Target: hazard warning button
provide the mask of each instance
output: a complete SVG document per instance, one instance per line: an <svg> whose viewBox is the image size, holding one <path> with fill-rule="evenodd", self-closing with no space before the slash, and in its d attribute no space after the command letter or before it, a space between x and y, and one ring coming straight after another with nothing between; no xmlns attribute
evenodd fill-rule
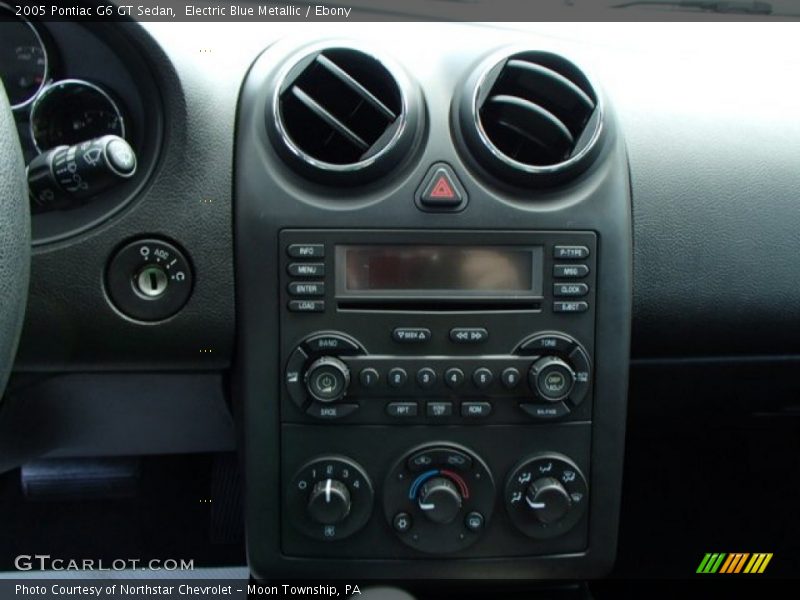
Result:
<svg viewBox="0 0 800 600"><path fill-rule="evenodd" d="M450 166L444 163L437 163L430 168L417 192L417 204L422 210L435 211L448 210L446 211L460 210L465 206L467 198L466 193L457 178Z"/></svg>

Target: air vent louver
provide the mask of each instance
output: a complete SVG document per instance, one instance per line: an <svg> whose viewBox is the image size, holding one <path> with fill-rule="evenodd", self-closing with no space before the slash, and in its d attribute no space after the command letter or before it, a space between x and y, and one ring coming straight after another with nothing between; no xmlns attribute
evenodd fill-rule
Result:
<svg viewBox="0 0 800 600"><path fill-rule="evenodd" d="M510 176L527 184L559 182L587 165L587 160L599 137L602 121L602 115L597 94L586 76L574 64L559 56L544 52L525 52L510 56L492 67L473 87L468 114L462 111L462 126L467 142L482 164L501 177Z"/></svg>
<svg viewBox="0 0 800 600"><path fill-rule="evenodd" d="M407 105L401 84L382 62L362 51L349 48L326 48L299 61L289 72L277 92L275 117L280 145L303 164L299 165L303 172L326 179L339 175L356 174L370 176L374 163L392 153L405 133Z"/></svg>

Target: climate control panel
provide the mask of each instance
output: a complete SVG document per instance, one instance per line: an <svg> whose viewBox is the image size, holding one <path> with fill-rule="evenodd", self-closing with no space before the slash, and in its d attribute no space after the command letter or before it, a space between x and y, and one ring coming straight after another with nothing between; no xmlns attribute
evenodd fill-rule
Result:
<svg viewBox="0 0 800 600"><path fill-rule="evenodd" d="M300 452L307 457L287 476L284 496L286 524L283 531L287 553L327 556L351 555L389 558L404 555L484 556L500 549L511 555L577 551L585 545L590 490L585 473L589 443L588 428L579 424L577 431L568 433L583 439L582 443L560 444L568 431L546 434L532 445L542 448L567 447L569 453L545 450L518 454L528 442L530 434L515 426L499 426L498 431L483 430L477 446L453 440L464 435L448 435L439 440L413 444L422 437L419 427L406 437L396 428L373 427L367 435L372 452L364 453L364 438L352 452L312 454ZM287 437L296 442L309 428L301 425L288 428ZM327 444L324 440L311 445L320 448Z"/></svg>

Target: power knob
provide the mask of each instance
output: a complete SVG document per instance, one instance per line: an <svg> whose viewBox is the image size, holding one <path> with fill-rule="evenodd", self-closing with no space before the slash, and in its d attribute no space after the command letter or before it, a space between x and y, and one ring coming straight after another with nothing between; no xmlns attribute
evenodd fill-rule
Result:
<svg viewBox="0 0 800 600"><path fill-rule="evenodd" d="M568 493L562 484L553 477L545 477L536 480L528 486L526 497L526 502L540 523L547 524L558 522L569 512L572 503Z"/></svg>
<svg viewBox="0 0 800 600"><path fill-rule="evenodd" d="M325 525L332 525L342 521L350 514L351 504L350 493L346 485L340 481L329 478L315 484L309 496L307 508L309 515L315 522Z"/></svg>
<svg viewBox="0 0 800 600"><path fill-rule="evenodd" d="M445 477L434 477L425 483L419 493L418 505L428 519L435 523L442 524L448 524L456 518L462 506L462 497L454 483Z"/></svg>
<svg viewBox="0 0 800 600"><path fill-rule="evenodd" d="M309 367L305 375L305 383L308 394L314 399L323 403L336 402L345 396L350 382L350 373L348 367L340 360L334 357L324 356L314 361Z"/></svg>

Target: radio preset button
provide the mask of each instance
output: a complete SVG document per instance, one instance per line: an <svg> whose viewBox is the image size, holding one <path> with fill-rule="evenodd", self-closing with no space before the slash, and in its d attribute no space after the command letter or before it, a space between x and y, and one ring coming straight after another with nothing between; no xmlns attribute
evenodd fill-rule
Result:
<svg viewBox="0 0 800 600"><path fill-rule="evenodd" d="M428 367L422 367L417 373L416 379L419 386L424 389L429 389L435 386L437 378L436 372L432 368Z"/></svg>
<svg viewBox="0 0 800 600"><path fill-rule="evenodd" d="M464 344L482 343L486 341L489 336L488 331L484 328L472 328L460 327L451 329L449 335L451 341L455 343Z"/></svg>
<svg viewBox="0 0 800 600"><path fill-rule="evenodd" d="M429 417L440 418L453 416L453 406L451 402L428 402L426 406L426 415Z"/></svg>
<svg viewBox="0 0 800 600"><path fill-rule="evenodd" d="M444 374L444 380L447 386L452 389L456 389L462 386L465 380L465 376L464 372L460 369L455 367L451 367L446 370Z"/></svg>
<svg viewBox="0 0 800 600"><path fill-rule="evenodd" d="M367 388L372 388L379 382L380 376L377 370L373 368L365 368L360 371L359 377L359 381L362 387Z"/></svg>
<svg viewBox="0 0 800 600"><path fill-rule="evenodd" d="M553 303L553 311L557 313L582 313L588 311L589 306L587 302L583 301L557 301Z"/></svg>
<svg viewBox="0 0 800 600"><path fill-rule="evenodd" d="M571 260L588 258L590 251L588 247L584 246L574 246L558 245L554 247L554 257L557 259L562 259Z"/></svg>
<svg viewBox="0 0 800 600"><path fill-rule="evenodd" d="M519 383L521 375L519 370L514 367L508 367L502 371L501 376L501 380L503 385L508 389L514 389Z"/></svg>
<svg viewBox="0 0 800 600"><path fill-rule="evenodd" d="M587 295L589 291L588 285L584 283L554 283L554 295L557 297L582 297Z"/></svg>
<svg viewBox="0 0 800 600"><path fill-rule="evenodd" d="M491 404L487 402L462 402L461 407L461 413L462 417L475 418L484 418L490 415L492 408Z"/></svg>
<svg viewBox="0 0 800 600"><path fill-rule="evenodd" d="M287 270L290 275L294 277L323 277L325 272L325 267L324 263L292 263L288 265Z"/></svg>
<svg viewBox="0 0 800 600"><path fill-rule="evenodd" d="M553 270L553 276L556 278L582 278L588 275L589 271L588 265L578 264L573 265L554 265Z"/></svg>
<svg viewBox="0 0 800 600"><path fill-rule="evenodd" d="M397 388L402 387L406 383L408 378L407 373L404 369L399 367L396 367L391 369L388 373L388 384L390 387Z"/></svg>
<svg viewBox="0 0 800 600"><path fill-rule="evenodd" d="M418 413L418 404L411 402L392 402L387 405L386 410L387 414L391 417L416 417Z"/></svg>
<svg viewBox="0 0 800 600"><path fill-rule="evenodd" d="M325 306L325 302L321 300L291 300L288 304L289 311L294 312L303 312L307 313L324 312Z"/></svg>
<svg viewBox="0 0 800 600"><path fill-rule="evenodd" d="M478 367L473 373L472 377L474 385L480 389L486 389L492 384L493 380L493 374L491 370L485 367Z"/></svg>
<svg viewBox="0 0 800 600"><path fill-rule="evenodd" d="M288 256L295 258L322 258L325 254L325 249L324 244L290 244L287 249Z"/></svg>
<svg viewBox="0 0 800 600"><path fill-rule="evenodd" d="M323 282L289 282L288 289L289 293L294 296L323 296L325 292L325 286Z"/></svg>
<svg viewBox="0 0 800 600"><path fill-rule="evenodd" d="M563 402L557 402L555 403L543 404L525 403L519 405L522 410L530 416L539 420L553 420L561 418L569 414L571 409Z"/></svg>
<svg viewBox="0 0 800 600"><path fill-rule="evenodd" d="M393 330L392 337L395 342L404 343L423 343L428 342L431 338L431 333L430 329L424 328L398 327Z"/></svg>

